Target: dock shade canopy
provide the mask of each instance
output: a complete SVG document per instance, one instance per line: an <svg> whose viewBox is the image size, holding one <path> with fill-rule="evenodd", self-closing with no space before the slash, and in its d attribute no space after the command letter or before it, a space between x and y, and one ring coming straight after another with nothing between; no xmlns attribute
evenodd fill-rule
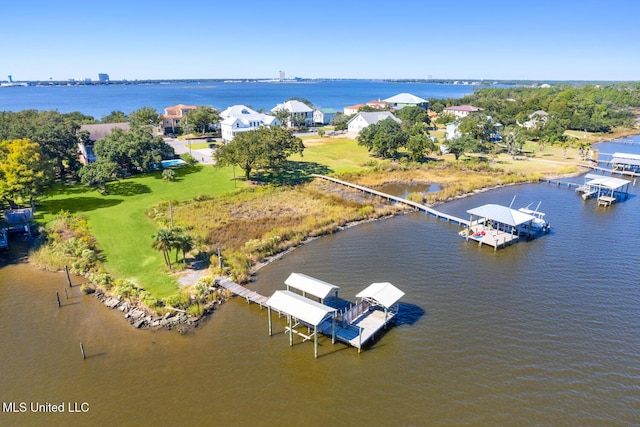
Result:
<svg viewBox="0 0 640 427"><path fill-rule="evenodd" d="M355 296L358 298L372 300L388 309L401 299L400 298L406 294L392 284L387 282L381 283L373 283Z"/></svg>
<svg viewBox="0 0 640 427"><path fill-rule="evenodd" d="M487 204L467 211L467 213L481 218L485 218L497 222L515 227L529 222L535 220L534 216L522 212L505 206L494 204Z"/></svg>
<svg viewBox="0 0 640 427"><path fill-rule="evenodd" d="M615 164L621 163L622 164L640 166L640 155L621 153L616 152L612 156L612 162Z"/></svg>
<svg viewBox="0 0 640 427"><path fill-rule="evenodd" d="M293 273L283 282L288 286L297 289L303 292L314 296L323 300L332 293L337 293L339 287L306 275L301 273Z"/></svg>
<svg viewBox="0 0 640 427"><path fill-rule="evenodd" d="M585 182L588 185L595 186L612 190L616 190L623 187L631 182L624 179L605 176L594 174L588 174L584 177L589 180Z"/></svg>
<svg viewBox="0 0 640 427"><path fill-rule="evenodd" d="M336 312L336 309L317 302L290 291L278 290L267 300L266 304L273 309L285 314L290 315L307 324L313 326L318 326L325 318L328 314Z"/></svg>

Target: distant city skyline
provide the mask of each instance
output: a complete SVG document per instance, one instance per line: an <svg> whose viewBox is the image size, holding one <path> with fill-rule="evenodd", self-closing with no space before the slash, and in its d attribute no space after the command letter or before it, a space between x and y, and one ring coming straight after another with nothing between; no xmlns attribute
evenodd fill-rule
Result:
<svg viewBox="0 0 640 427"><path fill-rule="evenodd" d="M234 3L197 0L177 5L169 0L93 2L26 0L3 5L3 13L7 18L2 28L5 42L0 70L0 80L7 81L10 74L14 81L88 79L96 81L101 73L108 74L110 80L180 79L226 79L279 78L281 70L289 77L318 78L503 80L640 80L640 27L636 22L640 6L636 0L615 0L605 3L588 0L579 3L543 0L533 3L502 0L483 2L460 0L454 5L450 2L396 1L340 2L329 0L312 7L297 7L293 2L245 0L240 8Z"/></svg>

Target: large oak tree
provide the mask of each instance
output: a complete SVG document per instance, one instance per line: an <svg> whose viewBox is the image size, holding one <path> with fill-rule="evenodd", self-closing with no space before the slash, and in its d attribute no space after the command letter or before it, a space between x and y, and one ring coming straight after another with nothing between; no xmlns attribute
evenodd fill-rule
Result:
<svg viewBox="0 0 640 427"><path fill-rule="evenodd" d="M238 165L244 170L246 180L250 179L251 171L258 169L276 170L284 166L288 157L295 153L302 154L305 147L300 138L293 136L291 131L280 127L268 128L265 127L237 134L231 142L219 148L215 155L217 164L221 166Z"/></svg>

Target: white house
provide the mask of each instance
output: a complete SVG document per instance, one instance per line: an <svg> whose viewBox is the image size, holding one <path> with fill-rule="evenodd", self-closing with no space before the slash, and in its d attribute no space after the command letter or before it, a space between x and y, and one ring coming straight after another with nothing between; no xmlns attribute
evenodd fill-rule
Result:
<svg viewBox="0 0 640 427"><path fill-rule="evenodd" d="M452 114L458 119L463 118L474 112L482 111L482 109L474 106L468 105L463 105L459 106L445 107L442 112Z"/></svg>
<svg viewBox="0 0 640 427"><path fill-rule="evenodd" d="M317 125L325 125L330 123L335 116L337 112L336 110L329 108L325 108L323 109L315 109L313 112L313 123Z"/></svg>
<svg viewBox="0 0 640 427"><path fill-rule="evenodd" d="M379 112L361 112L359 113L347 122L347 128L349 133L359 133L363 129L370 125L389 118L397 122L397 123L401 123L401 120L395 117L391 112L387 111L381 111Z"/></svg>
<svg viewBox="0 0 640 427"><path fill-rule="evenodd" d="M446 140L450 140L461 137L461 133L459 130L459 122L454 122L452 123L447 123L446 126L446 131L445 138Z"/></svg>
<svg viewBox="0 0 640 427"><path fill-rule="evenodd" d="M303 124L306 126L311 126L313 122L313 109L302 102L295 100L290 100L276 106L270 110L272 113L276 113L281 110L285 110L289 112L289 117L287 125L291 127L299 123Z"/></svg>
<svg viewBox="0 0 640 427"><path fill-rule="evenodd" d="M357 114L361 108L362 108L366 105L364 104L355 104L357 105L345 106L343 109L343 113L345 116L349 116Z"/></svg>
<svg viewBox="0 0 640 427"><path fill-rule="evenodd" d="M222 137L225 142L231 141L237 133L244 132L257 129L264 126L281 126L280 121L274 116L268 115L263 113L259 113L244 105L234 105L226 109L219 114L222 119L220 127Z"/></svg>
<svg viewBox="0 0 640 427"><path fill-rule="evenodd" d="M428 101L422 98L409 93L401 93L394 96L388 98L384 100L390 107L397 110L403 108L407 106L416 106L422 108L426 110L428 107Z"/></svg>
<svg viewBox="0 0 640 427"><path fill-rule="evenodd" d="M548 119L548 113L542 110L537 110L528 116L529 120L526 121L521 125L528 129L535 128L539 126L544 126Z"/></svg>

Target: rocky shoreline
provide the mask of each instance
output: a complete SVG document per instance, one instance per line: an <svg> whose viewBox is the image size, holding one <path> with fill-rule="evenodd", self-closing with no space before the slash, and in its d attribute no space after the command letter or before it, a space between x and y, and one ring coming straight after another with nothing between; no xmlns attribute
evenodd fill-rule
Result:
<svg viewBox="0 0 640 427"><path fill-rule="evenodd" d="M133 304L122 297L113 296L99 291L97 291L92 295L106 307L111 309L120 311L124 314L124 318L136 329L164 328L170 330L176 329L179 333L184 334L197 327L201 321L209 312L213 311L212 307L207 307L202 316L198 317L188 315L185 310L173 309L162 316L157 315L141 304Z"/></svg>

